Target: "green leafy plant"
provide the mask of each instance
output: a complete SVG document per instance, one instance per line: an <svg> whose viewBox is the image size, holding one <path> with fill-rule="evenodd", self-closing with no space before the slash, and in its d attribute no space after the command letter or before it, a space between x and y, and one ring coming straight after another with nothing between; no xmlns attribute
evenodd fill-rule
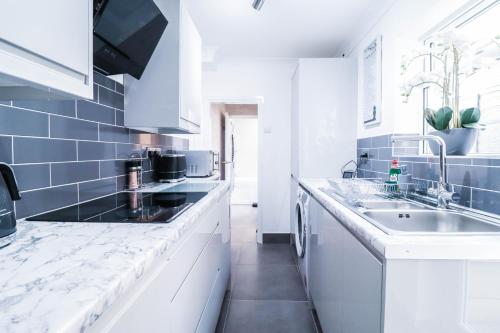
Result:
<svg viewBox="0 0 500 333"><path fill-rule="evenodd" d="M452 119L454 114L453 110L449 107L445 107L435 110L428 108L424 110L424 116L428 124L436 130L441 131L449 129L451 125L450 122ZM484 125L479 124L481 113L479 108L468 108L460 111L460 115L459 120L462 128L480 128L484 126Z"/></svg>
<svg viewBox="0 0 500 333"><path fill-rule="evenodd" d="M462 127L467 128L475 128L483 126L479 124L480 116L481 118L481 113L479 108L467 108L469 109L462 110L460 113L460 119Z"/></svg>
<svg viewBox="0 0 500 333"><path fill-rule="evenodd" d="M449 125L453 115L453 110L448 107L442 107L436 111L432 109L428 108L424 111L424 115L427 123L435 129L440 131L444 130L449 129Z"/></svg>
<svg viewBox="0 0 500 333"><path fill-rule="evenodd" d="M495 63L500 57L500 34L490 38L489 42L499 47L491 52L483 52L484 44L469 39L457 29L440 32L429 38L428 45L409 57L404 57L401 67L401 75L405 76L412 65L419 59L433 59L435 70L431 72L427 71L421 72L406 78L401 88L404 102L407 102L414 89L419 87L434 86L441 90L442 107L438 110L428 109L424 111L424 116L429 125L439 131L454 128L476 128L485 126L479 124L481 113L478 106L460 110L460 94L461 80L468 78L482 68L481 61L491 60Z"/></svg>

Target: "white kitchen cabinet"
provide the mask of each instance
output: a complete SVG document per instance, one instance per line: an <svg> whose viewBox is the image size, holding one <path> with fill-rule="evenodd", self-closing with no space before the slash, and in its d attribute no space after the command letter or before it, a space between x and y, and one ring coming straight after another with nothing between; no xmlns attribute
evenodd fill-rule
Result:
<svg viewBox="0 0 500 333"><path fill-rule="evenodd" d="M297 194L297 186L296 179L305 178L325 178L340 177L342 166L350 160L356 160L356 119L357 99L356 60L344 58L334 58L310 59L299 59L297 67L292 79L291 97L290 136L291 171L292 175L290 198L290 216L294 217ZM294 230L295 221L291 218L291 230Z"/></svg>
<svg viewBox="0 0 500 333"><path fill-rule="evenodd" d="M291 131L291 172L297 178L319 178L340 177L342 165L356 157L356 116L357 96L356 63L353 59L341 58L327 58L325 59L300 59L292 80Z"/></svg>
<svg viewBox="0 0 500 333"><path fill-rule="evenodd" d="M229 194L227 193L220 198L217 203L204 214L190 232L164 257L158 259L153 264L154 270L142 278L134 288L114 303L91 328L91 332L133 333L138 332L172 332L212 332L215 328L224 296L229 280L230 269Z"/></svg>
<svg viewBox="0 0 500 333"><path fill-rule="evenodd" d="M311 223L311 238L309 250L310 251L309 282L310 294L321 322L324 332L341 332L342 312L343 280L342 271L343 260L342 256L343 248L343 232L342 228L326 210L321 207L317 201L313 199L309 204L309 216Z"/></svg>
<svg viewBox="0 0 500 333"><path fill-rule="evenodd" d="M346 229L342 227L344 232L343 243L343 263L342 267L344 284L343 285L344 296L343 299L343 332L350 333L381 333L382 303L383 275L383 263L368 250Z"/></svg>
<svg viewBox="0 0 500 333"><path fill-rule="evenodd" d="M338 220L319 204L313 197L310 203L309 217L312 225L312 232L310 246L309 285L312 301L316 309L324 333L381 333L383 273L383 264L341 224Z"/></svg>
<svg viewBox="0 0 500 333"><path fill-rule="evenodd" d="M206 247L188 276L182 285L172 302L172 307L176 309L185 309L182 311L176 311L175 316L172 316L172 328L173 332L195 332L199 322L202 316L205 305L210 299L210 295L215 281L219 271L219 259L222 254L221 229L219 223L207 247Z"/></svg>
<svg viewBox="0 0 500 333"><path fill-rule="evenodd" d="M66 98L74 98L93 99L93 94L93 43L92 39L93 23L92 1L88 0L74 1L62 0L40 1L18 0L3 0L1 4L0 17L0 100L47 98L61 99Z"/></svg>
<svg viewBox="0 0 500 333"><path fill-rule="evenodd" d="M181 0L154 0L168 21L168 25L159 42L140 80L134 78L128 75L124 75L125 87L125 126L158 133L199 133L200 129L202 102L201 92L202 74L202 41L198 31L187 10Z"/></svg>
<svg viewBox="0 0 500 333"><path fill-rule="evenodd" d="M225 196L219 204L221 215L220 227L221 237L221 246L222 256L219 256L219 267L216 278L213 285L208 302L207 302L201 318L196 330L197 333L211 333L215 332L221 307L223 303L226 289L229 284L230 276L230 222L229 208L230 200L229 196Z"/></svg>

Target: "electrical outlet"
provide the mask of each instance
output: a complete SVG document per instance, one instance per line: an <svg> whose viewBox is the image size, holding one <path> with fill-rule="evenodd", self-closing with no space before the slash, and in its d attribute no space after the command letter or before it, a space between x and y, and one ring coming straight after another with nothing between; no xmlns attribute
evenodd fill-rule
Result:
<svg viewBox="0 0 500 333"><path fill-rule="evenodd" d="M146 147L144 151L143 157L146 157L150 159L156 154L161 154L161 148L153 147Z"/></svg>

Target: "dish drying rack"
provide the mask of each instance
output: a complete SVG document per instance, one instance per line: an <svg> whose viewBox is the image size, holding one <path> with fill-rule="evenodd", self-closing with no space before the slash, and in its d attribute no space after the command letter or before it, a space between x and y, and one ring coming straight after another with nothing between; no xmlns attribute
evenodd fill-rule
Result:
<svg viewBox="0 0 500 333"><path fill-rule="evenodd" d="M328 194L328 190L332 191L352 202L363 200L370 200L384 198L404 198L408 196L408 194L414 192L415 188L415 184L411 183L405 183L389 184L385 182L385 180L378 178L363 179L357 178L352 179L327 179L331 187L330 189L324 189Z"/></svg>

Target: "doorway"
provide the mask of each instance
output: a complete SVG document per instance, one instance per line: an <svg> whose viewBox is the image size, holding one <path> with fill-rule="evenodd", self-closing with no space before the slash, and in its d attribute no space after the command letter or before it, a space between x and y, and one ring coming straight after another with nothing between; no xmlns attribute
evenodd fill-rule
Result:
<svg viewBox="0 0 500 333"><path fill-rule="evenodd" d="M216 333L236 333L270 331L278 331L284 327L299 332L316 333L313 319L299 273L288 244L262 244L260 229L261 213L258 203L259 169L263 161L259 161L259 113L262 109L260 104L229 104L219 103L212 107L212 135L221 152L222 169L226 180L231 180L234 186L231 196L231 288L226 296L221 310Z"/></svg>
<svg viewBox="0 0 500 333"><path fill-rule="evenodd" d="M257 208L257 188L258 166L258 124L257 115L230 115L232 127L234 142L234 156L233 160L234 168L234 188L231 200L231 204L236 205L251 205Z"/></svg>
<svg viewBox="0 0 500 333"><path fill-rule="evenodd" d="M251 238L254 242L258 240L258 209L258 125L258 103L230 103L219 102L211 104L212 142L212 150L220 152L220 169L221 179L231 181L231 210L236 215L242 214L252 218L245 218L246 224L233 225L233 230L239 234L234 237L244 237L247 241Z"/></svg>

